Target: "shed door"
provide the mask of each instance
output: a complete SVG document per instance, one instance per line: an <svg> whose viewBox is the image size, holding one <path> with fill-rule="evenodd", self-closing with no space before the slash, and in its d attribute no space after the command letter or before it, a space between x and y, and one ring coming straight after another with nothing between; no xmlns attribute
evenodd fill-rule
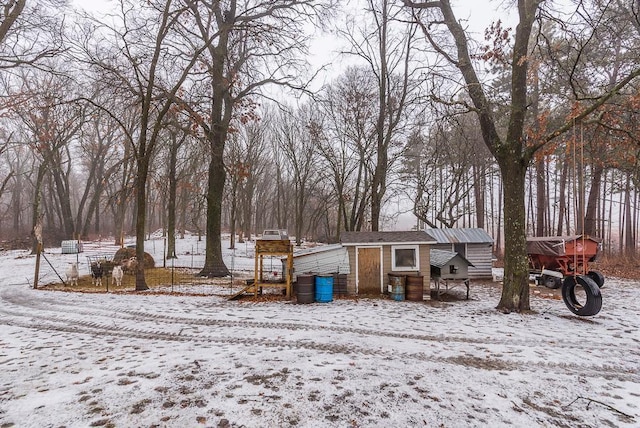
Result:
<svg viewBox="0 0 640 428"><path fill-rule="evenodd" d="M380 294L381 290L381 248L357 248L357 280L358 294Z"/></svg>

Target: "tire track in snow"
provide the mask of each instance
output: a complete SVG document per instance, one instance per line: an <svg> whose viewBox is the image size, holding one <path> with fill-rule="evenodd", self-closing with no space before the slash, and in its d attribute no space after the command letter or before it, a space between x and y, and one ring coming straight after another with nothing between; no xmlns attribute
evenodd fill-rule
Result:
<svg viewBox="0 0 640 428"><path fill-rule="evenodd" d="M472 357L463 353L446 357L393 350L385 350L350 344L326 343L315 340L290 340L285 337L277 340L267 338L227 336L221 331L222 335L200 334L181 334L186 328L197 326L268 330L309 331L321 331L343 335L359 335L404 341L409 340L428 342L488 345L503 345L508 347L529 349L540 346L563 347L568 345L560 342L534 343L527 341L513 341L490 339L478 339L383 331L360 328L261 321L208 319L171 316L143 311L121 310L115 306L107 307L95 305L72 306L50 299L45 299L37 303L23 295L12 293L2 293L2 300L17 307L12 310L3 305L0 311L3 315L0 319L0 324L38 330L136 339L194 343L224 344L287 349L300 349L347 355L375 356L389 359L400 358L404 360L429 361L467 366L488 370L505 370L550 371L557 368L579 374L640 382L640 376L621 366L612 365L598 366L587 363L576 365L538 361L523 364L517 361L487 356L487 358ZM164 331L168 327L184 327L178 332ZM153 328L144 328L140 325L153 321ZM38 310L24 312L17 311L20 307ZM84 319L71 318L65 314L73 314ZM631 350L616 350L628 355ZM107 321L97 321L106 317Z"/></svg>

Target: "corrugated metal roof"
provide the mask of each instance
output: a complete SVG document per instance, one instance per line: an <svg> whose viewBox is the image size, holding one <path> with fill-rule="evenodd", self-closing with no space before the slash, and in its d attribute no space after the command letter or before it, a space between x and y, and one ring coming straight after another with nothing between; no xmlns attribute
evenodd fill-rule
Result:
<svg viewBox="0 0 640 428"><path fill-rule="evenodd" d="M436 239L438 244L451 243L494 243L493 239L487 232L480 228L427 228L425 231Z"/></svg>
<svg viewBox="0 0 640 428"><path fill-rule="evenodd" d="M364 231L360 232L341 232L341 243L347 245L375 243L385 244L408 243L435 244L436 240L425 231L382 231L375 232Z"/></svg>
<svg viewBox="0 0 640 428"><path fill-rule="evenodd" d="M294 252L293 256L294 258L322 252L336 250L342 248L342 244L329 244L327 245L320 245L316 247L311 248L299 249L294 248Z"/></svg>
<svg viewBox="0 0 640 428"><path fill-rule="evenodd" d="M440 268L448 264L447 263L451 260L457 256L465 262L470 266L475 266L465 258L456 252L448 251L444 250L432 249L430 252L430 265Z"/></svg>

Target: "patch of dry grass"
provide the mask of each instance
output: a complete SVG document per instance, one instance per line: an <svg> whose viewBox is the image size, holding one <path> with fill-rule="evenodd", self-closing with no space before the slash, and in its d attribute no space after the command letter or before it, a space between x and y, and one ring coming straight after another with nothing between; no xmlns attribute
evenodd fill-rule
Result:
<svg viewBox="0 0 640 428"><path fill-rule="evenodd" d="M174 269L166 268L153 268L145 270L145 278L147 286L152 290L162 288L173 285L200 285L204 284L213 285L228 285L230 280L227 278L207 278L197 277L198 270L193 271L190 269L178 268ZM88 292L103 292L107 291L114 292L126 292L135 290L135 275L125 274L122 281L122 285L118 287L110 276L102 278L102 285L94 286L90 275L81 275L76 286L66 285L60 282L46 285L39 287L40 289L63 291ZM244 283L244 279L240 278L234 279L234 284L240 285Z"/></svg>

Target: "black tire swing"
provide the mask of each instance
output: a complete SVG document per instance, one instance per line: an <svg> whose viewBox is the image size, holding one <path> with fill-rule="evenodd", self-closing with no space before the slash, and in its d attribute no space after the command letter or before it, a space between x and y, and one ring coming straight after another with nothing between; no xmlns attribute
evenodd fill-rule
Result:
<svg viewBox="0 0 640 428"><path fill-rule="evenodd" d="M585 275L579 275L567 276L562 283L562 297L565 304L570 311L576 315L581 316L592 316L598 314L602 307L602 296L600 289L604 284L604 277L599 271L590 271ZM576 296L576 287L581 285L586 295L586 301L582 304ZM584 166L583 153L583 130L581 127L581 133L580 137L581 147L580 164ZM576 159L576 150L575 143L573 148L574 164L574 169L577 164ZM575 134L575 122L574 125L574 140L578 141ZM576 184L574 179L574 190L577 194ZM574 260L574 264L577 265L577 260ZM575 170L574 177L578 174Z"/></svg>
<svg viewBox="0 0 640 428"><path fill-rule="evenodd" d="M564 303L571 312L579 316L592 316L598 314L602 307L602 296L598 284L589 276L577 275L579 276L569 276L564 279L562 287L562 295ZM581 303L576 296L576 286L580 286L584 289L586 296L586 302Z"/></svg>
<svg viewBox="0 0 640 428"><path fill-rule="evenodd" d="M588 273L587 271L587 276L593 280L598 286L599 288L603 288L605 280L604 276L601 272L597 271L589 271Z"/></svg>

